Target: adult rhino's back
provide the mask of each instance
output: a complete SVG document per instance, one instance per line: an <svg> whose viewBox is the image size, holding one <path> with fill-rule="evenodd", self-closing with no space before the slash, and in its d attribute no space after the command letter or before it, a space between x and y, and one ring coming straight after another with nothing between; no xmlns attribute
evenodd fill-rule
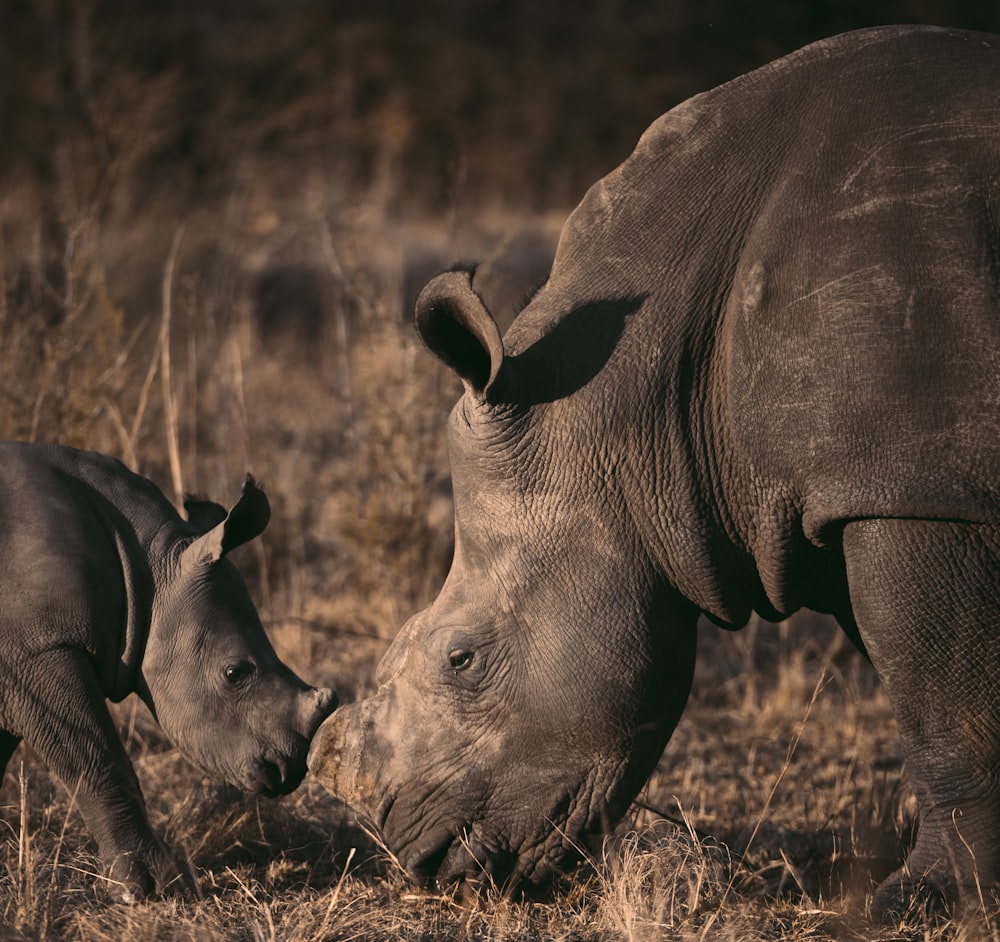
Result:
<svg viewBox="0 0 1000 942"><path fill-rule="evenodd" d="M549 283L504 339L506 351L530 361L538 340L593 298L644 298L610 358L604 382L591 383L592 410L604 409L603 392L611 385L617 409L635 411L653 396L667 400L661 421L704 451L707 464L684 469L698 491L728 485L737 520L780 612L802 603L802 595L783 590L790 550L834 542L844 521L865 517L921 517L983 522L1000 520L1000 147L1000 42L992 35L923 27L890 27L832 37L686 102L651 125L628 161L591 189L564 229ZM633 399L619 392L623 374L635 377ZM676 463L659 480L677 478Z"/></svg>
<svg viewBox="0 0 1000 942"><path fill-rule="evenodd" d="M796 503L808 538L824 544L826 529L860 517L919 517L1000 522L1000 192L1000 45L993 36L914 28L906 40L910 55L896 58L888 77L880 60L893 31L874 32L866 54L853 56L850 69L830 70L822 85L831 98L826 105L809 89L808 107L800 106L792 140L743 243L720 330L726 367L719 376L734 466L754 467L765 505L760 519L776 519L778 503Z"/></svg>

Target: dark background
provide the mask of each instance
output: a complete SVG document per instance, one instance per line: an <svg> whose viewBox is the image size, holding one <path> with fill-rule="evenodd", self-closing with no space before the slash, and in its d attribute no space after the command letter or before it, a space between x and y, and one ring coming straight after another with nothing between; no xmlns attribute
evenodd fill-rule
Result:
<svg viewBox="0 0 1000 942"><path fill-rule="evenodd" d="M167 188L173 200L208 200L230 185L234 168L244 154L280 155L290 172L299 160L323 160L331 174L358 193L371 186L379 154L390 148L397 168L393 204L397 212L440 211L457 198L497 197L531 210L574 205L587 185L625 157L646 124L678 101L823 36L874 24L917 22L999 31L1000 4L978 0L897 0L890 2L811 0L580 0L544 3L539 0L217 0L138 3L133 0L35 0L0 4L0 180L56 181L60 148L74 140L96 164L112 162L144 140L139 166L131 166L137 202Z"/></svg>
<svg viewBox="0 0 1000 942"><path fill-rule="evenodd" d="M579 0L547 3L537 0L6 0L0 3L0 351L0 437L46 437L131 453L142 445L146 390L168 271L175 296L171 348L190 373L192 411L214 375L213 350L238 323L266 350L316 367L318 379L351 398L343 352L386 319L409 330L413 301L428 277L459 260L480 263L477 285L503 326L526 294L545 280L561 222L591 184L626 159L645 127L676 103L821 37L868 25L910 21L1000 31L1000 3L977 0L812 0ZM107 427L108 398L119 412Z"/></svg>

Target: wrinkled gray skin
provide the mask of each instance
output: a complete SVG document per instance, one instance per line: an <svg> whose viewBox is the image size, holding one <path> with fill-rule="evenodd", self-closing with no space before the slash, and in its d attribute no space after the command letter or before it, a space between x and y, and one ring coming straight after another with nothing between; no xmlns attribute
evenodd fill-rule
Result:
<svg viewBox="0 0 1000 942"><path fill-rule="evenodd" d="M204 499L186 501L189 520L184 522L156 486L109 457L58 446L0 442L0 775L23 738L69 788L99 848L113 897L129 902L169 888L197 889L191 870L151 831L137 779L105 704L138 692L176 746L210 775L248 791L275 794L291 791L302 780L310 737L337 704L333 691L306 686L274 653L238 571L223 554L261 533L271 515L267 498L248 475L240 501L229 511Z"/></svg>
<svg viewBox="0 0 1000 942"><path fill-rule="evenodd" d="M450 272L429 283L417 304L417 323L424 341L466 384L449 424L457 541L454 565L437 600L407 623L379 667L376 694L326 720L313 743L309 765L329 789L371 816L413 878L542 884L621 815L656 763L689 695L698 614L737 628L755 611L773 620L804 606L832 614L872 661L891 696L920 808L919 833L905 867L880 886L875 907L891 915L915 897L974 903L1000 876L1000 37L929 28L892 27L828 39L689 101L655 122L623 165L592 188L565 226L550 277L502 339L465 272Z"/></svg>

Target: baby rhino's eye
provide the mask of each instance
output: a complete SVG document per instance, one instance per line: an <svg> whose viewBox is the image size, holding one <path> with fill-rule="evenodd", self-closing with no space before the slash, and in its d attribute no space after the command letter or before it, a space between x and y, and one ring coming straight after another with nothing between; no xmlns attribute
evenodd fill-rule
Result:
<svg viewBox="0 0 1000 942"><path fill-rule="evenodd" d="M227 682L232 685L237 685L243 682L253 674L255 669L253 664L247 661L242 661L229 664L224 668L223 673Z"/></svg>

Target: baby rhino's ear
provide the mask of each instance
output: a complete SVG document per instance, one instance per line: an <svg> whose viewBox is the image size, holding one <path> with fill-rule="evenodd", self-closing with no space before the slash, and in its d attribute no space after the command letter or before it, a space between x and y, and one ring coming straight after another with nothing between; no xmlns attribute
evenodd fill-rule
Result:
<svg viewBox="0 0 1000 942"><path fill-rule="evenodd" d="M188 520L203 534L224 520L228 513L224 507L202 495L185 494L183 504Z"/></svg>
<svg viewBox="0 0 1000 942"><path fill-rule="evenodd" d="M198 499L185 499L185 507L190 521L200 528L204 526L206 530L185 551L192 559L217 560L233 549L251 540L262 533L270 519L270 506L266 495L251 475L247 474L240 499L227 514L222 506L210 501Z"/></svg>

